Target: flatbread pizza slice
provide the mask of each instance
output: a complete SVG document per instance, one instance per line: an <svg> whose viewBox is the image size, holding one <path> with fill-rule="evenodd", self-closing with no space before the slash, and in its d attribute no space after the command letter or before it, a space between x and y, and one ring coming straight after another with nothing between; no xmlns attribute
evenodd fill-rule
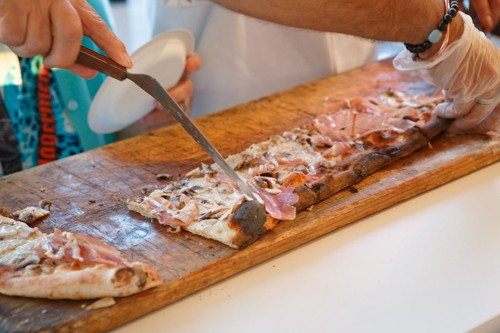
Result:
<svg viewBox="0 0 500 333"><path fill-rule="evenodd" d="M384 94L370 98L352 98L335 104L335 108L304 125L271 137L267 140L253 145L240 153L229 156L226 160L248 185L259 201L265 204L266 220L254 220L257 215L249 208L248 199L215 164L209 165L204 164L188 173L182 179L169 181L166 186L144 197L127 201L129 209L177 230L184 229L194 234L213 239L235 248L244 247L257 239L268 230L273 229L279 221L294 219L297 212L308 207L361 180L368 175L429 144L429 140L447 128L450 121L435 117L432 113L436 105L442 101L442 97L408 96L398 92L389 91Z"/></svg>
<svg viewBox="0 0 500 333"><path fill-rule="evenodd" d="M161 284L160 276L149 265L139 262L130 262L123 258L118 250L90 236L75 233L65 232L55 229L53 233L47 234L29 226L25 223L0 215L0 293L5 295L55 299L90 299L131 295Z"/></svg>

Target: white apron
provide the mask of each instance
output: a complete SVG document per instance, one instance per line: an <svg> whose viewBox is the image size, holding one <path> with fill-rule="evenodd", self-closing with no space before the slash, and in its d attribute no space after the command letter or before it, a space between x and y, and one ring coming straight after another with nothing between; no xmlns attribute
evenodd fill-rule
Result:
<svg viewBox="0 0 500 333"><path fill-rule="evenodd" d="M190 30L196 37L196 51L202 57L203 67L192 76L195 88L191 116L196 117L226 108L334 74L358 67L375 59L375 43L364 39L338 34L318 32L286 27L252 18L228 10L205 0L151 0L152 30L153 36L165 31L176 28L184 28Z"/></svg>

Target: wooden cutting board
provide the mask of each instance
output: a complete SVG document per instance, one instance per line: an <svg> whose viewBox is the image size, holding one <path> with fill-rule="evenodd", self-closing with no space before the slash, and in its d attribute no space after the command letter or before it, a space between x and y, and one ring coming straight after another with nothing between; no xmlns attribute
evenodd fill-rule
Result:
<svg viewBox="0 0 500 333"><path fill-rule="evenodd" d="M426 147L367 178L354 186L357 191L345 190L315 206L309 211L300 212L294 221L283 222L245 250L235 250L219 243L186 233L171 234L163 227L127 210L122 199L133 198L162 185L155 176L161 173L174 175L183 174L209 159L178 125L167 128L12 175L0 179L0 207L10 211L37 204L41 199L50 199L53 203L51 216L35 225L42 230L51 230L56 227L68 231L92 235L116 247L123 252L127 259L145 261L157 269L164 281L161 286L134 296L116 299L117 304L111 307L90 311L83 309L90 301L56 301L0 296L0 332L50 331L73 332L81 331L98 332L105 331L173 302L196 291L352 222L500 160L500 143L479 135L441 136L432 141L432 147ZM330 77L196 120L197 124L224 156L241 151L251 144L265 139L269 136L300 125L321 112L335 99L380 93L390 88L412 93L430 93L433 89L412 74L396 72L389 61L371 64L361 69L337 76Z"/></svg>

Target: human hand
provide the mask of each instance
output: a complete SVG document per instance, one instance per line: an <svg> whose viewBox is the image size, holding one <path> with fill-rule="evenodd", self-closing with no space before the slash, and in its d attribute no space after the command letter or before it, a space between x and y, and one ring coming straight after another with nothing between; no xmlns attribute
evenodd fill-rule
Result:
<svg viewBox="0 0 500 333"><path fill-rule="evenodd" d="M456 119L449 130L455 131L478 132L496 134L500 132L500 118L498 105L500 101L500 51L479 31L475 28L469 16L462 14L454 19L462 17L464 22L464 33L446 48L443 54L435 60L429 62L423 61L413 61L411 54L405 50L397 56L394 61L395 67L400 70L416 70L423 79L444 90L446 101L436 107L435 112L439 117Z"/></svg>
<svg viewBox="0 0 500 333"><path fill-rule="evenodd" d="M184 72L181 78L177 84L167 90L173 99L182 107L185 112L189 115L191 110L191 100L193 96L193 82L189 75L195 72L200 69L202 65L202 61L200 55L193 53L187 56L185 68ZM160 103L156 102L156 108L164 112L166 111ZM169 118L171 123L175 122L170 116Z"/></svg>
<svg viewBox="0 0 500 333"><path fill-rule="evenodd" d="M84 0L0 0L0 42L6 45L20 57L32 57L40 54L44 56L44 64L49 67L56 67L65 68L85 78L91 78L97 73L93 70L75 63L80 47L83 35L87 36L91 39L111 58L126 67L131 67L132 63L127 53L124 45L111 30L91 6Z"/></svg>
<svg viewBox="0 0 500 333"><path fill-rule="evenodd" d="M155 130L175 123L176 121L157 101L153 110L145 116L137 121L133 124L117 133L116 134L118 140L127 138ZM193 81L187 76L197 71L202 65L201 57L198 54L194 53L187 56L184 72L181 78L177 84L171 88L167 90L172 97L183 109L189 116L190 113L190 105L193 94Z"/></svg>
<svg viewBox="0 0 500 333"><path fill-rule="evenodd" d="M500 0L470 0L470 5L471 9L475 12L480 23L485 32L488 32L495 28L499 24L500 18Z"/></svg>

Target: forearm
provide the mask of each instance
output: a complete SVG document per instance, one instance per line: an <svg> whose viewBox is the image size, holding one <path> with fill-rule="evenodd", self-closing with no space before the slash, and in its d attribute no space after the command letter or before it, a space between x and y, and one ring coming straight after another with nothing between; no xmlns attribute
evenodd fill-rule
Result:
<svg viewBox="0 0 500 333"><path fill-rule="evenodd" d="M357 0L320 0L316 1L290 0L213 0L214 2L231 10L254 17L284 25L307 29L342 33L377 40L396 41L414 44L422 43L443 17L444 11L443 0L379 0L375 1Z"/></svg>

